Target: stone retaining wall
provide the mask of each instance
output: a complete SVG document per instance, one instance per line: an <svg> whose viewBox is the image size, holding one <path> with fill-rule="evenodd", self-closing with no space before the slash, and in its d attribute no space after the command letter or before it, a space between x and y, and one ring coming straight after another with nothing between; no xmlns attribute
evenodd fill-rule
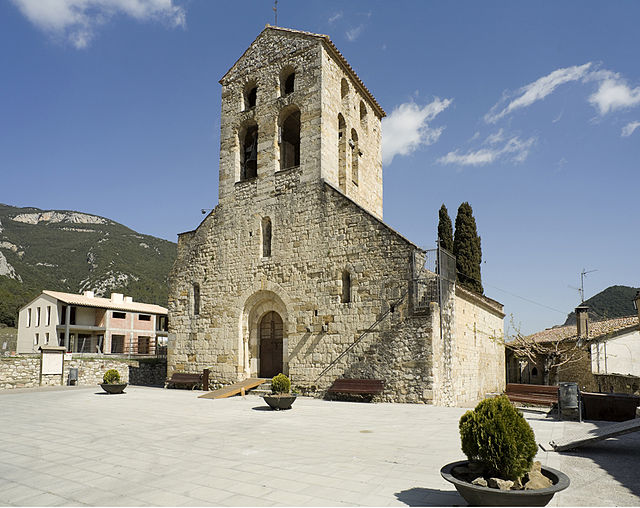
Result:
<svg viewBox="0 0 640 508"><path fill-rule="evenodd" d="M78 368L78 385L96 385L101 383L104 373L110 369L118 370L122 381L129 384L154 386L163 385L166 375L166 360L162 359L138 360L132 360L127 358L109 357L94 355L73 355L73 359L64 362L62 385L67 385L70 368ZM42 386L55 386L61 384L61 375L44 375L40 381L40 354L23 354L17 356L0 358L0 389L27 388Z"/></svg>

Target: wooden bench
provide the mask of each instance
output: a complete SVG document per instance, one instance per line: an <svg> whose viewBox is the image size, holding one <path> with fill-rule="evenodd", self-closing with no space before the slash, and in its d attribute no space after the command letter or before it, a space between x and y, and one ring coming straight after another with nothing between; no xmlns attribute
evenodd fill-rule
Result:
<svg viewBox="0 0 640 508"><path fill-rule="evenodd" d="M202 374L198 374L184 373L177 372L172 374L171 378L167 378L165 383L165 387L168 388L171 386L175 387L179 385L189 387L192 389L194 389L202 384Z"/></svg>
<svg viewBox="0 0 640 508"><path fill-rule="evenodd" d="M558 403L558 386L553 386L526 384L507 383L505 394L512 402L519 402L540 405L552 406Z"/></svg>
<svg viewBox="0 0 640 508"><path fill-rule="evenodd" d="M383 392L384 388L384 381L376 379L353 379L342 378L336 379L327 392L330 393L338 393L364 395L375 395Z"/></svg>

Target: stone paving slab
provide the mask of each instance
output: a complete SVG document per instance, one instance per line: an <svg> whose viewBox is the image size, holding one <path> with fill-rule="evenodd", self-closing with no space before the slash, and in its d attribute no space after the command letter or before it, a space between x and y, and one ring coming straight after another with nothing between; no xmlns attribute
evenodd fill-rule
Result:
<svg viewBox="0 0 640 508"><path fill-rule="evenodd" d="M99 387L74 387L0 392L0 505L21 506L465 506L464 500L438 473L443 464L464 458L460 450L457 423L465 409L405 404L369 404L325 401L299 397L291 411L269 411L261 398L252 396L215 400L197 398L202 392L129 386L124 395L104 395ZM553 499L551 506L640 506L640 487L636 477L640 464L640 435L635 433L587 446L573 452L557 453L540 450L536 459L569 475L572 485ZM539 442L548 442L600 425L596 422L563 422L539 412L524 412Z"/></svg>

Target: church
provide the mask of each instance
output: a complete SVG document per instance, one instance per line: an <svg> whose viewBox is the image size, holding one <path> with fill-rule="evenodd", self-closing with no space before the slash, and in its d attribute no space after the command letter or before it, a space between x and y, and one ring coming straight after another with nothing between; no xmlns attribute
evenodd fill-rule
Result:
<svg viewBox="0 0 640 508"><path fill-rule="evenodd" d="M252 377L269 378L281 372L290 377L294 388L308 395L321 396L337 378L382 379L386 386L376 400L451 405L472 404L489 393L503 391L505 380L502 304L460 287L432 262L434 253L419 248L383 222L383 194L381 146L381 122L385 112L328 36L268 25L220 80L222 97L218 204L194 231L179 234L177 258L169 277L169 327L167 373L210 371L210 381L218 387Z"/></svg>

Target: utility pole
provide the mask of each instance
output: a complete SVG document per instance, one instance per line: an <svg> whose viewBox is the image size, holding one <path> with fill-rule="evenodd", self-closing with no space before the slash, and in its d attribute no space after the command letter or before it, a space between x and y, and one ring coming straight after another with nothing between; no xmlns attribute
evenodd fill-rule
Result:
<svg viewBox="0 0 640 508"><path fill-rule="evenodd" d="M275 1L273 9L275 17L275 22L274 26L276 26L278 25L277 16L277 8L278 0L275 0Z"/></svg>

